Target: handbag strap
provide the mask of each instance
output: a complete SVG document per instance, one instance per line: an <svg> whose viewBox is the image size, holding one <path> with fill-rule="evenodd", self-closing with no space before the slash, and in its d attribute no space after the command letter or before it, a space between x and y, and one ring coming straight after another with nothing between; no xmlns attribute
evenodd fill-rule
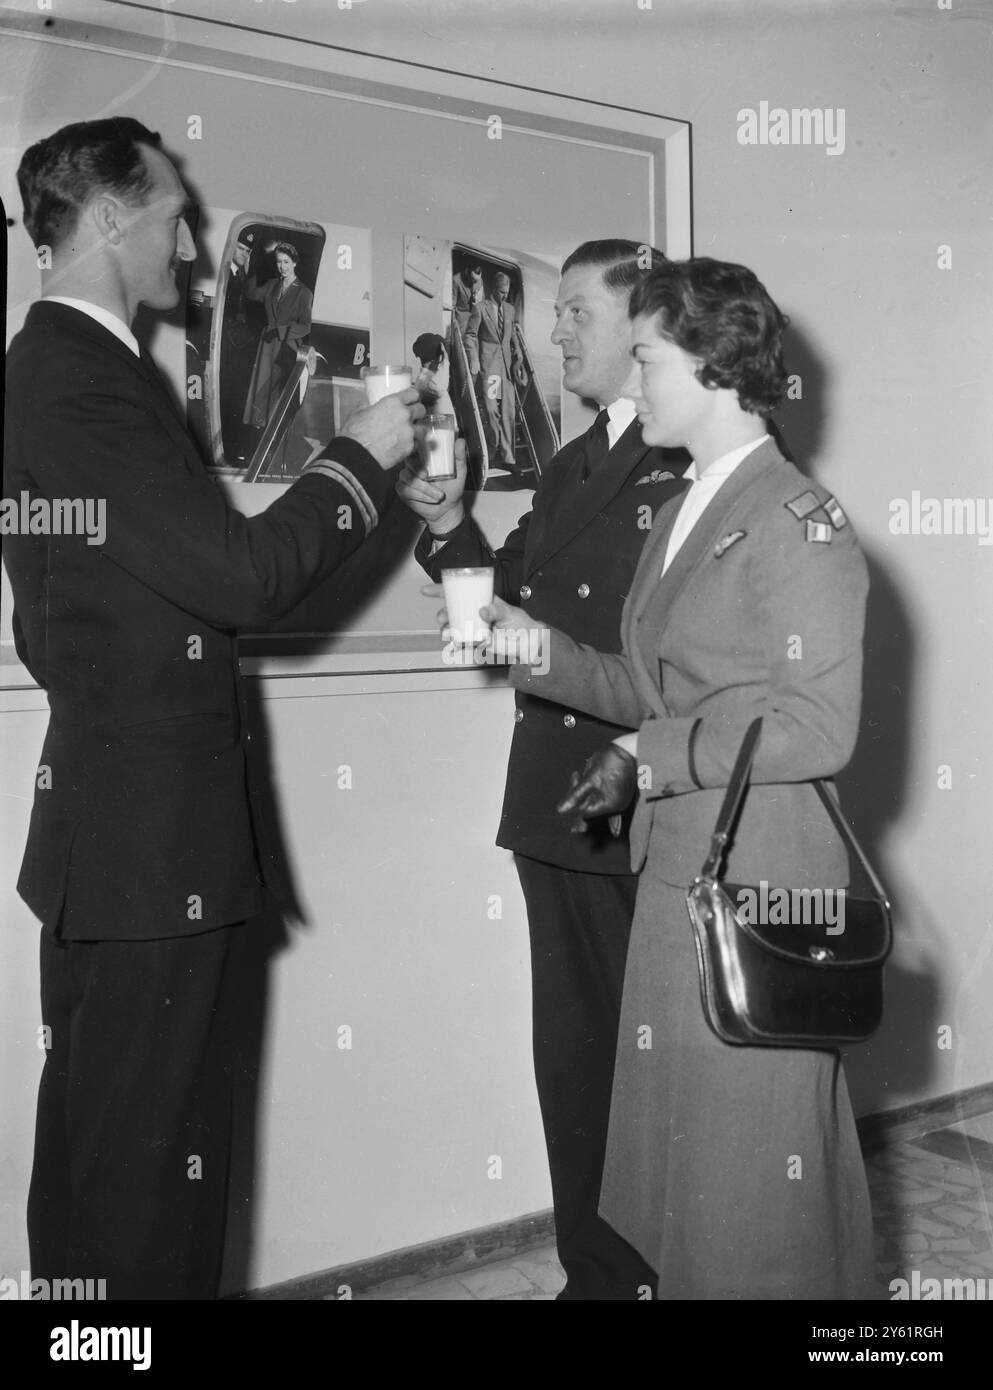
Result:
<svg viewBox="0 0 993 1390"><path fill-rule="evenodd" d="M745 792L748 788L751 770L762 729L762 717L757 717L746 730L717 819L711 841L710 851L701 871L700 878L715 879L719 877L729 838L737 822ZM837 801L822 779L814 779L812 784L836 829L863 869L875 893L888 909L890 905L884 887L870 864Z"/></svg>
<svg viewBox="0 0 993 1390"><path fill-rule="evenodd" d="M864 871L875 893L889 910L890 905L885 889L869 862L836 799L822 779L816 779L813 783L815 789L836 828Z"/></svg>
<svg viewBox="0 0 993 1390"><path fill-rule="evenodd" d="M758 717L749 725L740 747L712 835L710 851L701 871L701 877L707 879L718 879L729 838L735 826L745 792L748 786L750 772L762 727L762 718Z"/></svg>

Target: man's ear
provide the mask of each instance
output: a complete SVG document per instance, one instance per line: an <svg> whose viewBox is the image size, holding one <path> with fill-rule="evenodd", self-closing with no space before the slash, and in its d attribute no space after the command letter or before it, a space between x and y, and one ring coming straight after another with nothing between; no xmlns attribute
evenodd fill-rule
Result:
<svg viewBox="0 0 993 1390"><path fill-rule="evenodd" d="M87 209L87 214L101 236L112 245L118 245L123 238L125 229L124 222L124 209L117 199L108 194L99 194L93 198Z"/></svg>

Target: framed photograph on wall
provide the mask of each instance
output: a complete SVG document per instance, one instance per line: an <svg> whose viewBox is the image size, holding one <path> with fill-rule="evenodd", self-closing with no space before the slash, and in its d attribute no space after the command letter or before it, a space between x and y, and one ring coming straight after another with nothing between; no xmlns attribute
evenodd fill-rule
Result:
<svg viewBox="0 0 993 1390"><path fill-rule="evenodd" d="M54 27L28 8L0 15L15 90L9 93L22 147L65 122L121 110L160 132L201 210L198 251L180 312L139 326L233 505L253 515L287 487L361 400L360 373L364 362L421 364L413 345L440 339L448 362L460 432L468 442L473 513L491 542L498 545L529 506L530 492L557 448L589 427L593 407L561 389L559 355L549 342L558 269L575 246L594 237L628 237L678 257L692 254L690 126L676 114L614 107L272 34L264 47L238 25L104 0L87 0L84 23L68 7ZM438 634L413 551L420 523L397 504L349 564L269 634L245 640L245 651L276 661L308 655L308 668L402 670L438 664ZM33 249L19 227L10 236L8 334L16 332L40 284ZM292 250L297 297L307 310L290 335L267 319L266 298L280 273L280 242ZM498 282L505 287L506 351L484 350L472 319L490 316ZM17 207L12 164L3 172L3 199ZM9 599L5 594L2 639L11 662ZM257 298L236 284L239 259Z"/></svg>

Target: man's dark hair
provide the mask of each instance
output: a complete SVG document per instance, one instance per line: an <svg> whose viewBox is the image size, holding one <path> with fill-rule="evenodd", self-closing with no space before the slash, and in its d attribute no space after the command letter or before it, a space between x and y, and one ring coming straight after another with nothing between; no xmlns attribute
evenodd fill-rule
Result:
<svg viewBox="0 0 993 1390"><path fill-rule="evenodd" d="M642 280L631 296L629 317L653 316L657 333L700 361L695 377L705 386L735 389L743 410L765 416L781 401L788 378L782 355L782 337L788 321L753 272L740 265L702 257L668 263Z"/></svg>
<svg viewBox="0 0 993 1390"><path fill-rule="evenodd" d="M567 257L561 268L561 275L574 268L591 266L603 268L602 281L607 288L618 294L629 294L648 273L669 262L662 252L644 243L623 239L604 239L585 242Z"/></svg>
<svg viewBox="0 0 993 1390"><path fill-rule="evenodd" d="M140 146L160 147L160 136L129 116L69 124L27 149L16 172L24 208L24 224L35 245L56 247L74 230L81 210L88 200L99 192L110 193L129 205L141 205L153 187Z"/></svg>

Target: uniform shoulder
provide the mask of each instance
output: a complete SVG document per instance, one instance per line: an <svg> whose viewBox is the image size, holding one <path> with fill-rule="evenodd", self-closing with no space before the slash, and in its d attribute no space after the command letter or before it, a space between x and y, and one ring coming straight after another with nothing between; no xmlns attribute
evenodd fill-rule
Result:
<svg viewBox="0 0 993 1390"><path fill-rule="evenodd" d="M21 416L57 409L59 402L107 394L121 400L143 399L147 389L136 358L132 369L129 364L130 354L127 349L117 350L113 342L105 342L85 331L76 331L71 323L65 326L29 319L12 341L7 355L6 380L8 410L19 409Z"/></svg>
<svg viewBox="0 0 993 1390"><path fill-rule="evenodd" d="M72 381L86 360L92 363L92 355L87 350L87 340L72 332L52 332L48 325L29 318L10 343L6 360L7 389L16 401L29 391L32 395L60 393L68 380Z"/></svg>
<svg viewBox="0 0 993 1390"><path fill-rule="evenodd" d="M837 539L854 539L850 520L840 501L829 489L801 472L792 462L779 458L766 472L762 480L762 508L767 510L777 530L791 534L804 543L828 544Z"/></svg>

